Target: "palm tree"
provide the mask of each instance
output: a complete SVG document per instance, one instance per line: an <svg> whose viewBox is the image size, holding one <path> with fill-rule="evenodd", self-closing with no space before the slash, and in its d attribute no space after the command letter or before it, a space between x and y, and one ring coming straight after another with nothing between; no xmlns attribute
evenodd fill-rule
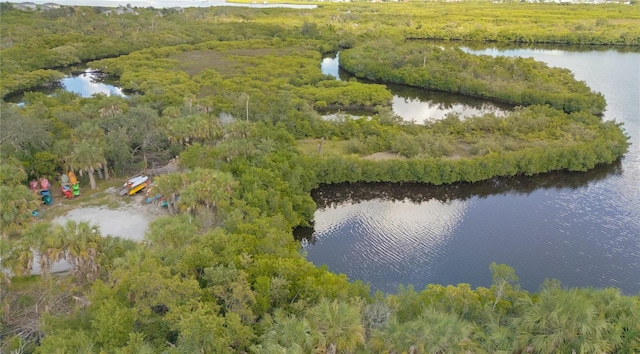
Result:
<svg viewBox="0 0 640 354"><path fill-rule="evenodd" d="M609 331L605 334L606 340L613 344L615 349L611 352L620 353L640 353L640 313L640 304L634 297L621 295L619 289L611 288L597 290L589 289L585 289L592 298L599 314L599 316L604 317L611 326Z"/></svg>
<svg viewBox="0 0 640 354"><path fill-rule="evenodd" d="M7 237L14 233L18 232L21 228L32 215L32 211L36 209L41 202L39 196L35 195L27 186L23 185L23 181L27 179L26 173L20 162L14 159L4 159L0 165L0 227L1 237Z"/></svg>
<svg viewBox="0 0 640 354"><path fill-rule="evenodd" d="M164 197L171 215L175 215L179 211L177 207L177 198L180 192L184 185L183 177L186 176L183 174L170 174L162 176L155 179L154 186L153 188Z"/></svg>
<svg viewBox="0 0 640 354"><path fill-rule="evenodd" d="M11 283L11 269L13 268L13 264L11 261L11 253L13 250L13 243L7 238L0 236L0 297L4 297L3 289L6 289Z"/></svg>
<svg viewBox="0 0 640 354"><path fill-rule="evenodd" d="M94 144L88 141L85 141L75 144L72 154L69 159L69 164L73 170L78 170L81 177L85 171L87 172L90 180L90 188L95 190L97 186L94 175L95 170L104 166L104 150L100 145Z"/></svg>
<svg viewBox="0 0 640 354"><path fill-rule="evenodd" d="M403 352L413 353L416 351L415 344L411 339L409 334L410 328L410 323L400 323L395 317L389 321L384 328L380 328L373 331L368 343L371 349L376 352L402 353Z"/></svg>
<svg viewBox="0 0 640 354"><path fill-rule="evenodd" d="M348 303L341 300L331 300L323 298L319 303L308 311L307 316L315 335L319 347L324 349L328 354L334 354L338 351L343 352L351 352L365 343L365 329L361 320L361 305Z"/></svg>
<svg viewBox="0 0 640 354"><path fill-rule="evenodd" d="M197 141L207 145L215 144L222 136L223 131L222 127L217 118L204 114L191 114L191 115L176 117L164 117L164 123L167 130L169 140L175 141L188 146Z"/></svg>
<svg viewBox="0 0 640 354"><path fill-rule="evenodd" d="M75 223L77 222L70 220L65 225L63 230L66 240L66 251L65 258L71 265L78 280L92 280L98 273L98 264L97 260L99 248L102 240L98 226L93 226L86 222Z"/></svg>
<svg viewBox="0 0 640 354"><path fill-rule="evenodd" d="M96 156L96 165L104 170L104 179L109 179L110 177L108 171L107 161L104 155L106 140L105 131L99 127L95 123L89 122L84 122L74 130L73 140L77 143L88 142L96 147L97 150L100 151L100 156ZM96 169L100 178L101 174L100 169Z"/></svg>
<svg viewBox="0 0 640 354"><path fill-rule="evenodd" d="M429 308L422 313L419 318L405 322L400 322L395 317L390 320L386 327L373 331L369 344L375 352L406 353L414 354L421 353L432 353L437 354L452 353L477 352L479 347L470 339L474 328L472 324L460 319L456 314L446 313Z"/></svg>
<svg viewBox="0 0 640 354"><path fill-rule="evenodd" d="M610 342L606 337L611 330L611 325L604 316L601 316L592 299L585 295L585 291L580 289L563 290L558 288L544 289L540 292L539 301L533 304L529 297L522 305L525 309L515 323L518 333L516 341L520 349L528 348L537 353L569 353L573 352L582 353L610 353L614 347L614 343Z"/></svg>
<svg viewBox="0 0 640 354"><path fill-rule="evenodd" d="M274 314L274 322L270 331L265 334L262 339L262 344L267 348L277 346L290 349L297 348L301 352L309 352L312 348L312 342L311 329L308 321L304 318L300 319L292 315L285 314L283 310L277 309Z"/></svg>
<svg viewBox="0 0 640 354"><path fill-rule="evenodd" d="M295 344L290 347L282 347L281 345L270 343L262 345L255 345L250 347L249 350L251 353L262 354L305 354L310 352L303 349L299 345Z"/></svg>
<svg viewBox="0 0 640 354"><path fill-rule="evenodd" d="M0 243L1 266L4 280L8 282L12 275L27 275L31 273L33 266L33 262L34 254L30 246L26 242L22 242L22 240L14 241L7 238L3 237Z"/></svg>
<svg viewBox="0 0 640 354"><path fill-rule="evenodd" d="M61 236L58 228L54 227L49 223L34 223L23 233L21 242L24 242L26 247L30 247L33 252L35 257L38 261L41 276L46 279L50 274L51 268L54 263L64 258L64 242Z"/></svg>
<svg viewBox="0 0 640 354"><path fill-rule="evenodd" d="M421 325L427 329L429 340L427 344L426 352L439 354L448 353L459 353L474 347L474 345L469 339L474 327L468 322L461 320L457 315L430 310L426 310L422 315L420 319Z"/></svg>
<svg viewBox="0 0 640 354"><path fill-rule="evenodd" d="M201 222L206 223L203 227L206 228L219 222L221 211L230 205L234 189L238 184L233 178L231 174L213 170L200 169L196 169L184 175L183 181L184 185L180 193L180 205L185 207L187 211L199 216ZM210 217L209 221L205 217Z"/></svg>
<svg viewBox="0 0 640 354"><path fill-rule="evenodd" d="M477 326L474 332L474 341L481 344L481 345L488 353L509 353L513 351L516 332L510 327L500 325L499 321L488 319L489 323L485 323L483 327Z"/></svg>

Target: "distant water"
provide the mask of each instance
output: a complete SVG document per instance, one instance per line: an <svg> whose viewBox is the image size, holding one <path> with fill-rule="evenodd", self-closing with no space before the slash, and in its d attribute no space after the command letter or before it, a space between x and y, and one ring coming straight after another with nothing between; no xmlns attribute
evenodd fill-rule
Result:
<svg viewBox="0 0 640 354"><path fill-rule="evenodd" d="M281 7L292 8L316 8L316 5L296 4L269 4L268 2L258 1L251 3L230 3L223 0L133 0L46 0L29 0L35 4L55 3L60 5L73 6L93 6L110 7L127 6L147 8L147 7L160 8L183 7L183 8L192 7L232 6L248 7L267 8ZM11 3L21 3L15 1Z"/></svg>

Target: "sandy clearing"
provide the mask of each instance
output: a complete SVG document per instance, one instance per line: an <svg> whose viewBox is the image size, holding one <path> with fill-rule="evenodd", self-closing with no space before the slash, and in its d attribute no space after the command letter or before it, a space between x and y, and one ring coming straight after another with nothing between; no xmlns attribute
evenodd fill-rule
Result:
<svg viewBox="0 0 640 354"><path fill-rule="evenodd" d="M114 209L103 206L81 207L72 210L62 216L55 218L52 222L63 226L69 219L78 222L88 222L99 227L102 235L105 236L109 235L137 241L143 240L150 223L158 217L164 215L168 215L168 211L157 203L146 203L146 198L143 192L137 195L121 197L119 198L129 198L128 203L121 202L119 207ZM114 187L105 191L117 197L118 192Z"/></svg>
<svg viewBox="0 0 640 354"><path fill-rule="evenodd" d="M137 213L133 210L113 210L101 207L88 207L73 210L61 217L54 219L53 222L63 226L69 219L78 222L88 222L99 227L100 233L104 236L110 235L132 240L139 241L143 239L151 220L143 213Z"/></svg>
<svg viewBox="0 0 640 354"><path fill-rule="evenodd" d="M110 235L116 237L137 241L143 240L151 222L157 218L164 215L168 215L167 209L162 207L157 203L146 203L146 198L143 192L134 196L119 197L117 189L111 188L105 191L115 197L113 198L130 198L129 203L121 202L120 206L114 209L106 207L81 207L71 210L66 214L52 220L53 224L63 225L69 220L80 222L88 222L99 227L102 236ZM52 264L52 272L62 272L71 269L70 264L64 260ZM40 272L37 256L34 259L32 274L39 274Z"/></svg>

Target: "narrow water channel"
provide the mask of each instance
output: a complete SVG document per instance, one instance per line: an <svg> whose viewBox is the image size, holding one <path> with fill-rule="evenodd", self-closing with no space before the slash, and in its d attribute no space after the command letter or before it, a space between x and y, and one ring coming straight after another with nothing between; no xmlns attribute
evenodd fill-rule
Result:
<svg viewBox="0 0 640 354"><path fill-rule="evenodd" d="M434 120L440 120L451 114L456 114L462 119L473 116L477 116L487 113L492 113L500 117L511 111L513 107L507 104L495 102L484 99L444 93L424 90L402 85L386 85L393 95L391 106L392 112L400 117L405 121L412 121L419 124ZM339 53L332 57L324 57L321 63L321 69L323 74L331 76L339 80L347 81L354 77L339 68ZM353 112L343 112L347 114L360 115Z"/></svg>

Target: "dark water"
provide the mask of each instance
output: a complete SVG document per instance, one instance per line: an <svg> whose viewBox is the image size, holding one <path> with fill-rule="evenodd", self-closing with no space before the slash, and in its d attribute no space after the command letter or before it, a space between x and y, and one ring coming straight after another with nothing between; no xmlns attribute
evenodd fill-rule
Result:
<svg viewBox="0 0 640 354"><path fill-rule="evenodd" d="M493 113L501 117L514 108L510 105L491 101L484 99L463 96L423 90L407 86L397 85L386 85L393 95L391 106L393 113L399 116L405 121L412 121L421 124L426 121L443 119L449 114L457 114L461 118L480 115L487 113ZM334 57L324 57L321 63L321 69L323 73L344 81L354 78L350 74L339 68L339 54ZM363 115L357 112L346 112L355 115Z"/></svg>
<svg viewBox="0 0 640 354"><path fill-rule="evenodd" d="M437 187L422 185L348 185L326 186L314 192L319 208L315 215L315 229L308 232L309 242L304 242L308 259L317 265L326 264L330 270L370 283L373 290L394 292L399 284L413 284L418 290L430 283L449 284L468 283L474 286L490 286L490 262L505 263L515 269L523 288L535 292L546 277L558 279L565 286L594 287L616 287L628 294L640 293L640 53L609 50L512 49L503 51L487 48L480 53L495 55L520 55L572 70L576 78L585 81L591 88L604 94L608 104L604 118L623 122L632 143L629 153L617 164L600 167L586 173L557 173L529 178L497 179L482 183Z"/></svg>

